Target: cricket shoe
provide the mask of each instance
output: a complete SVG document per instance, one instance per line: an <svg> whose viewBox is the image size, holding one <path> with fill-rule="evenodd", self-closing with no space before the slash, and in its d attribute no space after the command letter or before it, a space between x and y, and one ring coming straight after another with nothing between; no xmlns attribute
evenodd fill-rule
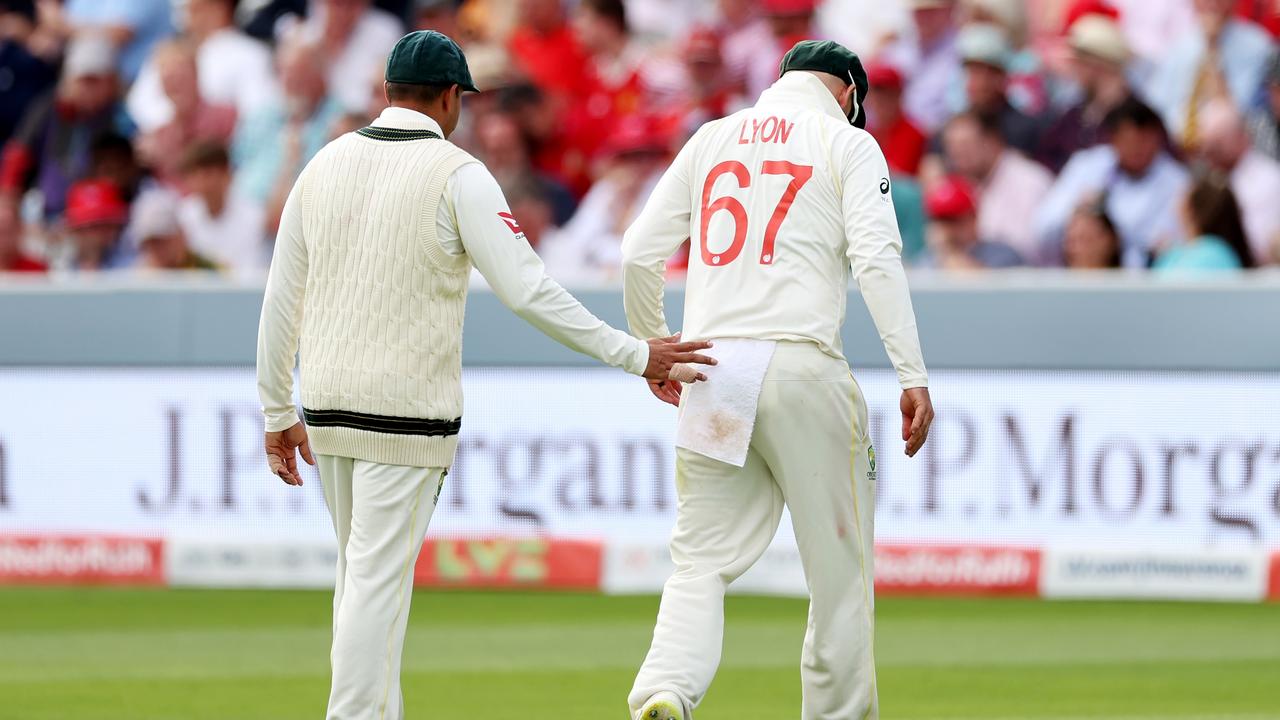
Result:
<svg viewBox="0 0 1280 720"><path fill-rule="evenodd" d="M651 696L636 716L636 720L684 720L683 704L677 695L668 691L663 691Z"/></svg>

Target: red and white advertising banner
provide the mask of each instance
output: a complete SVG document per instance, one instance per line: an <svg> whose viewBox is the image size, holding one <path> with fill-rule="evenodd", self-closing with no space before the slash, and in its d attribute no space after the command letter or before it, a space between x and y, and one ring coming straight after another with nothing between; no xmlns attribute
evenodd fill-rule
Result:
<svg viewBox="0 0 1280 720"><path fill-rule="evenodd" d="M1022 592L1019 579L1032 561L1023 548L1102 546L1120 551L1194 553L1209 548L1252 554L1280 547L1280 427L1239 408L1280 406L1280 375L1185 372L937 371L930 376L938 418L925 449L914 460L902 456L897 436L897 383L891 371L855 371L869 405L869 432L878 450L876 541L886 547L930 548L882 554L882 587L913 586L972 584L970 592ZM244 567L268 567L270 583L311 585L323 558L304 549L334 542L318 479L308 466L303 488L285 486L266 470L261 451L262 424L252 369L48 369L0 368L0 534L170 538L183 567L217 568L226 583ZM465 411L459 452L433 517L429 538L551 538L585 541L609 548L604 563L607 586L619 567L637 567L644 578L659 564L642 558L665 544L674 520L674 409L654 401L640 380L608 369L470 368L464 370ZM445 545L425 573L442 582L493 575L503 584L517 572L543 573L540 548L473 546ZM762 562L777 562L774 570L742 579L749 588L794 587L799 573L789 519L784 517L775 546ZM1197 572L1195 582L1232 585L1244 581ZM561 551L545 550L559 567ZM937 548L978 548L957 554ZM659 583L619 582L656 589Z"/></svg>
<svg viewBox="0 0 1280 720"><path fill-rule="evenodd" d="M428 538L414 568L414 585L426 587L518 588L599 590L604 551L598 542L544 538L467 538ZM176 586L218 587L333 588L337 554L334 540L279 543L219 541L215 542L178 538L167 547L169 583Z"/></svg>
<svg viewBox="0 0 1280 720"><path fill-rule="evenodd" d="M966 595L1018 595L1033 596L1037 594L1041 560L1040 550L1014 547L950 546L913 545L909 546L877 545L875 552L876 589L878 593Z"/></svg>
<svg viewBox="0 0 1280 720"><path fill-rule="evenodd" d="M590 541L540 538L437 538L426 541L415 568L414 581L416 586L490 588L540 588L596 590L600 587L603 551L599 542Z"/></svg>
<svg viewBox="0 0 1280 720"><path fill-rule="evenodd" d="M1268 555L1260 551L1191 551L1051 548L1045 550L1041 578L1041 595L1054 598L1110 598L1259 601L1266 597L1269 578Z"/></svg>
<svg viewBox="0 0 1280 720"><path fill-rule="evenodd" d="M0 584L96 584L159 585L165 582L163 541L155 538L103 536L44 535L0 535Z"/></svg>

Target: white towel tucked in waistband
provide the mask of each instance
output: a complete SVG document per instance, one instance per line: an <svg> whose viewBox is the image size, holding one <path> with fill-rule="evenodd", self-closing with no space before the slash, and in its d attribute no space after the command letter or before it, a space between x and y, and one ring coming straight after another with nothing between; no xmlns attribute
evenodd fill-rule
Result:
<svg viewBox="0 0 1280 720"><path fill-rule="evenodd" d="M714 347L705 352L718 360L717 366L698 366L707 377L707 381L685 386L676 439L677 446L738 467L744 466L755 422L757 406L764 378L776 346L776 341L731 338L713 340Z"/></svg>

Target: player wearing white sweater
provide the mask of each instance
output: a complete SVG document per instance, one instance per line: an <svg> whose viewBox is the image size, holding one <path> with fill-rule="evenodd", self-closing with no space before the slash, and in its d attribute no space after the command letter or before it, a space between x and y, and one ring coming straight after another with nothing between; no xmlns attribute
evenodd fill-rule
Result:
<svg viewBox="0 0 1280 720"><path fill-rule="evenodd" d="M418 32L403 37L389 56L386 76L389 107L372 125L334 140L307 165L292 189L282 216L260 322L257 362L259 391L266 419L265 447L271 470L289 485L302 485L295 454L317 465L339 543L328 720L396 720L404 714L398 679L415 562L453 455L462 418L461 367L462 322L471 267L477 268L503 302L537 328L571 348L634 374L664 379L675 362L715 362L695 353L710 343L636 339L601 322L546 275L490 173L479 162L446 140L458 123L461 92L476 90L459 47L440 33ZM293 403L294 354L300 355L303 425Z"/></svg>
<svg viewBox="0 0 1280 720"><path fill-rule="evenodd" d="M866 76L856 55L833 42L800 42L784 58L779 79L752 107L703 126L679 153L627 234L623 244L626 310L633 334L668 334L662 303L664 262L687 238L691 242L683 328L686 339L714 339L719 366L707 370L708 381L682 391L675 381L651 383L658 398L682 404L677 440L677 519L670 545L676 570L665 586L652 644L629 697L631 712L646 720L688 719L711 683L721 654L725 587L750 567L772 541L784 505L789 508L811 598L801 669L804 720L863 720L879 716L873 656L873 539L875 467L864 400L843 356L840 336L851 270L901 382L904 452L914 456L925 440L933 415L916 325L903 267L886 163L876 141L864 131L860 101L867 91Z"/></svg>

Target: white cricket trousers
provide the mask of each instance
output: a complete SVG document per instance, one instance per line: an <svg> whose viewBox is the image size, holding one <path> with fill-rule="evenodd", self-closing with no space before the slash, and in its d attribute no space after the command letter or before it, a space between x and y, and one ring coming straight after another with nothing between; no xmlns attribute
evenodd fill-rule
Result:
<svg viewBox="0 0 1280 720"><path fill-rule="evenodd" d="M761 556L774 537L784 505L789 509L811 599L801 661L802 720L862 720L879 718L873 651L873 565L874 465L864 400L846 362L826 354L812 343L779 342L765 377L746 463L741 469L683 449L677 449L677 519L669 547L676 569L664 588L652 644L628 698L633 718L647 699L663 690L681 697L688 718L709 689L721 658L726 588Z"/></svg>
<svg viewBox="0 0 1280 720"><path fill-rule="evenodd" d="M411 600L414 568L443 481L444 469L387 465L328 455L316 456L326 501L338 540L337 572L334 597L331 689L326 720L400 720L404 714L400 687L401 659Z"/></svg>

